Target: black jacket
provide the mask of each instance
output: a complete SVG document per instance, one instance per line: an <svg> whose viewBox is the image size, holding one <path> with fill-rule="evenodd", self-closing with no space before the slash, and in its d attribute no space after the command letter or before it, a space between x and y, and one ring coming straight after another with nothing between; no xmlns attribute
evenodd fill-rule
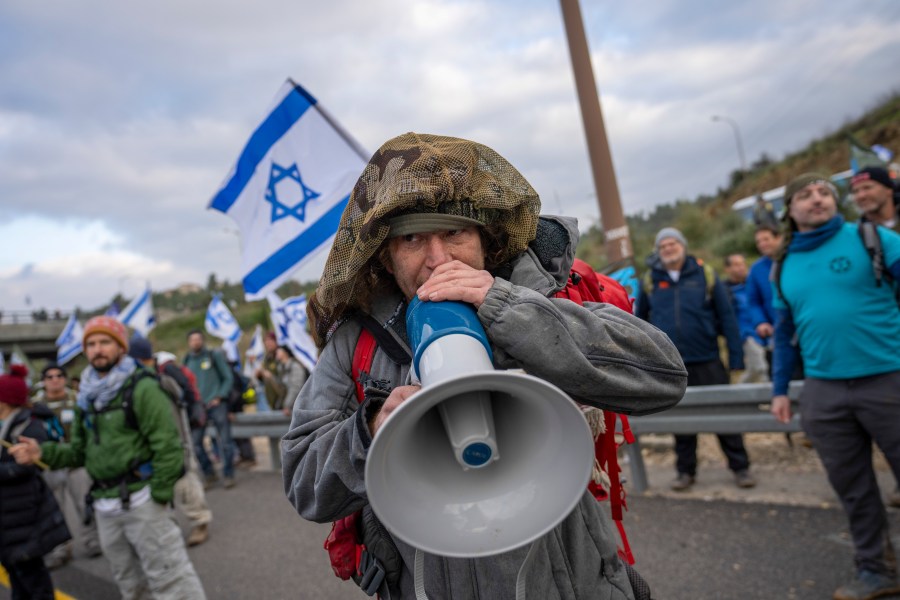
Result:
<svg viewBox="0 0 900 600"><path fill-rule="evenodd" d="M18 465L6 449L0 450L0 561L6 564L13 564L43 556L55 547L71 538L63 516L50 489L46 484L37 467ZM6 441L18 442L18 434L34 438L40 442L46 440L47 436L42 421L32 418L31 411L23 408L13 416L11 426L7 428Z"/></svg>

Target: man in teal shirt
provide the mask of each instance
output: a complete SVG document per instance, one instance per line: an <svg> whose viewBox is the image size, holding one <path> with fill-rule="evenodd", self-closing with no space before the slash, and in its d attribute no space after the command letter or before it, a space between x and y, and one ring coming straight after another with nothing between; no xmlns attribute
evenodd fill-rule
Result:
<svg viewBox="0 0 900 600"><path fill-rule="evenodd" d="M781 263L773 300L776 315L772 413L783 423L791 419L788 383L799 350L804 362L806 380L800 400L803 428L815 447L847 515L855 548L856 578L834 592L834 600L860 600L900 593L886 513L872 464L872 441L880 446L896 477L900 477L900 354L900 314L893 288L900 277L900 235L881 227L877 229L884 253L884 262L888 276L878 285L871 259L855 224L847 224L837 212L837 191L826 177L812 173L794 178L785 189L785 219L790 227L775 261Z"/></svg>
<svg viewBox="0 0 900 600"><path fill-rule="evenodd" d="M201 330L192 330L188 335L189 352L183 361L184 365L194 373L199 391L207 411L208 423L212 422L216 429L223 457L223 474L225 489L235 486L234 473L234 449L228 412L227 399L233 385L233 376L224 354L220 351L208 349L205 344L205 336ZM206 479L207 487L216 482L217 478L212 463L202 445L206 426L202 426L192 430L193 443L197 457Z"/></svg>

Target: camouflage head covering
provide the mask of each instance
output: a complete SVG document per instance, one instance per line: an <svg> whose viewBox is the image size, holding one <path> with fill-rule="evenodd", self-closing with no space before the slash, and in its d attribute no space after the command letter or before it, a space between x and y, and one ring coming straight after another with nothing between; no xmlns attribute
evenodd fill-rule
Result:
<svg viewBox="0 0 900 600"><path fill-rule="evenodd" d="M376 255L390 231L389 218L412 213L429 213L464 217L486 225L497 225L509 238L502 260L507 260L524 251L535 235L540 209L539 196L525 179L507 160L486 146L463 139L426 134L406 133L383 144L366 165L353 190L340 224L317 289L309 303L310 319L314 326L317 339L323 344L328 332L347 309L358 307L356 296L361 293L360 275Z"/></svg>

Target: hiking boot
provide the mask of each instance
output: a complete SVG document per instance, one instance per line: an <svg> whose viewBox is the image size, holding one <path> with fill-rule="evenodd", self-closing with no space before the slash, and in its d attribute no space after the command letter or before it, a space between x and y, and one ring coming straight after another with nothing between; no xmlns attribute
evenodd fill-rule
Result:
<svg viewBox="0 0 900 600"><path fill-rule="evenodd" d="M750 474L748 470L742 470L734 473L735 481L736 485L740 488L751 488L756 487L757 483L754 477Z"/></svg>
<svg viewBox="0 0 900 600"><path fill-rule="evenodd" d="M69 563L72 559L72 551L71 546L67 545L62 549L57 548L49 554L44 557L44 565L49 570L54 570L62 567Z"/></svg>
<svg viewBox="0 0 900 600"><path fill-rule="evenodd" d="M888 494L887 499L887 505L894 507L900 507L900 486L892 492Z"/></svg>
<svg viewBox="0 0 900 600"><path fill-rule="evenodd" d="M687 491L695 482L695 476L684 473L679 473L677 477L672 482L670 486L673 491Z"/></svg>
<svg viewBox="0 0 900 600"><path fill-rule="evenodd" d="M865 570L861 570L853 581L837 589L833 596L834 600L867 600L900 593L900 588L896 580L892 577Z"/></svg>
<svg viewBox="0 0 900 600"><path fill-rule="evenodd" d="M204 543L208 538L208 526L204 523L196 526L192 529L187 539L188 546L195 546Z"/></svg>
<svg viewBox="0 0 900 600"><path fill-rule="evenodd" d="M225 489L229 489L233 488L236 484L234 477L225 477L224 480L224 487Z"/></svg>
<svg viewBox="0 0 900 600"><path fill-rule="evenodd" d="M218 476L214 474L207 474L204 479L204 490L208 490L217 484L219 480Z"/></svg>

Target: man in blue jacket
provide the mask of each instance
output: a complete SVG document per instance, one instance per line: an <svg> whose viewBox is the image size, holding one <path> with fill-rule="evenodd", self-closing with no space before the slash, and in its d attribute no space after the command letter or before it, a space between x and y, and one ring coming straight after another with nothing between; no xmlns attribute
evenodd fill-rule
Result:
<svg viewBox="0 0 900 600"><path fill-rule="evenodd" d="M798 354L802 354L806 379L800 399L803 429L816 449L848 517L855 550L856 578L834 592L834 600L861 600L899 593L896 559L889 532L887 516L872 463L873 440L883 452L896 477L900 474L900 355L900 312L893 290L900 276L900 235L880 226L876 231L882 242L885 267L895 281L878 284L870 257L855 224L847 224L837 212L837 191L826 176L809 172L792 180L785 188L785 219L789 226L777 260L782 265L773 302L776 312L772 413L783 423L791 419L788 381Z"/></svg>
<svg viewBox="0 0 900 600"><path fill-rule="evenodd" d="M663 228L656 236L655 253L649 260L650 271L637 299L635 314L665 332L679 351L688 372L688 386L730 384L729 374L721 361L718 342L720 333L726 337L730 369L735 370L743 369L742 343L737 321L726 289L712 268L687 253L687 242L682 233L674 228ZM697 464L697 435L675 435L677 477L670 486L675 491L686 491L695 483ZM753 487L756 483L749 471L749 459L740 434L719 434L718 439L739 487Z"/></svg>

